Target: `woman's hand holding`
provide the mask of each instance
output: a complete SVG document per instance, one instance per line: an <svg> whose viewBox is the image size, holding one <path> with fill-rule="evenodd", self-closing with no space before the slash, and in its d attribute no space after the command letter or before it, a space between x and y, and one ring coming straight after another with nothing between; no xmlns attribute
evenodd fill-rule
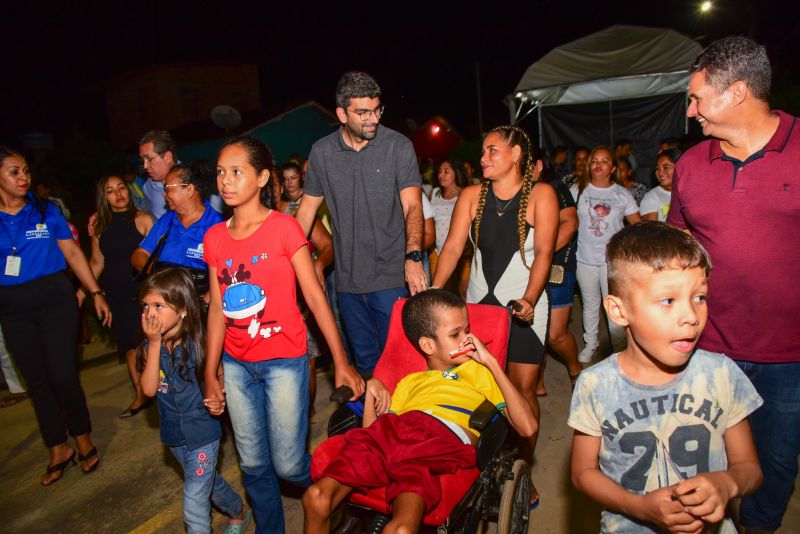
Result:
<svg viewBox="0 0 800 534"><path fill-rule="evenodd" d="M523 298L515 299L515 300L519 305L519 307L514 307L513 311L513 315L518 318L526 322L532 322L534 317L534 308L532 304L527 300Z"/></svg>

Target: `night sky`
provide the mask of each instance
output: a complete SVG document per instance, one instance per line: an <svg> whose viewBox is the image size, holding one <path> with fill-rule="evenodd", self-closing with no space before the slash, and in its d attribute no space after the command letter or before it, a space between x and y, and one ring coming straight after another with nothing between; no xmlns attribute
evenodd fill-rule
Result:
<svg viewBox="0 0 800 534"><path fill-rule="evenodd" d="M513 90L526 68L552 48L617 23L670 28L708 44L710 40L731 34L750 35L766 46L776 70L798 79L800 21L786 13L788 1L717 1L713 12L701 18L697 1L662 1L574 2L564 1L464 3L449 5L438 2L392 2L381 8L374 2L327 2L323 5L286 1L240 2L214 2L212 8L198 1L166 2L48 2L33 0L3 10L2 21L6 47L0 117L0 142L16 145L20 134L39 131L54 133L56 141L76 129L91 137L105 138L107 131L102 85L105 80L128 70L164 63L210 60L241 60L260 64L262 102L267 108L288 101L313 99L332 110L336 80L344 70L361 69L371 73L382 86L387 118L410 127L441 113L468 139L478 138L477 69L480 77L481 100L485 130L509 120L502 98Z"/></svg>

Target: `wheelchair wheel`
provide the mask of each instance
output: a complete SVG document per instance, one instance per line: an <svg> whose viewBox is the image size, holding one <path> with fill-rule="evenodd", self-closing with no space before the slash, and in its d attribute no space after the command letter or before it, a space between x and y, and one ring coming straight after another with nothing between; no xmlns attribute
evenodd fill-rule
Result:
<svg viewBox="0 0 800 534"><path fill-rule="evenodd" d="M499 508L498 529L498 534L523 534L527 532L529 519L529 503L531 487L530 478L530 468L524 460L519 459L514 462L511 473L512 478L504 482Z"/></svg>

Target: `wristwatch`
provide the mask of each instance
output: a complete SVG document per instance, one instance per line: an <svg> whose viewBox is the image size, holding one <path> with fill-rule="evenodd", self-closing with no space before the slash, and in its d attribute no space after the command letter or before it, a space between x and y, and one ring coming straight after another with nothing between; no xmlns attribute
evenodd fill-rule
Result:
<svg viewBox="0 0 800 534"><path fill-rule="evenodd" d="M422 251L418 250L414 250L414 251L407 252L405 255L405 260L410 260L416 262L421 262L423 259L423 255Z"/></svg>

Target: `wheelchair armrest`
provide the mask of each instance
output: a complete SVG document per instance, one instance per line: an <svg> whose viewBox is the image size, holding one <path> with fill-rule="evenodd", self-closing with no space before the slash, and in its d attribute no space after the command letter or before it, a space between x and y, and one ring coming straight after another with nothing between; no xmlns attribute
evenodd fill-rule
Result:
<svg viewBox="0 0 800 534"><path fill-rule="evenodd" d="M363 399L355 401L347 402L338 407L330 417L328 423L328 436L330 437L335 435L342 434L351 429L361 427L363 415Z"/></svg>
<svg viewBox="0 0 800 534"><path fill-rule="evenodd" d="M469 419L469 427L477 430L482 431L494 420L494 418L500 415L495 406L488 400L484 400L481 405L480 404L476 410L474 410Z"/></svg>
<svg viewBox="0 0 800 534"><path fill-rule="evenodd" d="M476 464L479 469L483 469L497 454L505 441L508 433L508 427L505 419L502 415L490 401L486 400L472 413L469 422L470 427L482 431L476 446Z"/></svg>

